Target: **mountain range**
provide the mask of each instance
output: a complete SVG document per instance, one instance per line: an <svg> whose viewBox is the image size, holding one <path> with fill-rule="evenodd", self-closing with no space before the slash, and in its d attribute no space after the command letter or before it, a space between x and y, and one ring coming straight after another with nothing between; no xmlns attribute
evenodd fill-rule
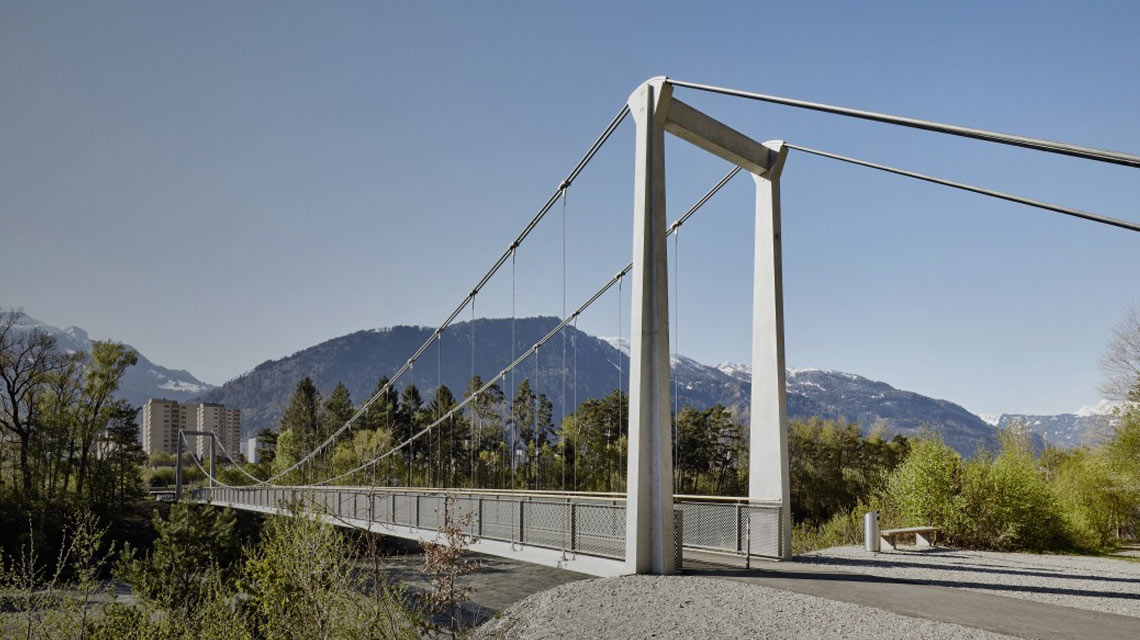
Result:
<svg viewBox="0 0 1140 640"><path fill-rule="evenodd" d="M359 331L334 338L279 359L268 361L217 388L185 371L158 366L140 353L138 363L126 372L118 395L139 406L151 397L187 401L219 402L242 410L243 435L277 423L300 378L311 377L322 393L328 394L339 381L344 383L357 404L375 391L377 380L398 370L412 353L432 335L433 328L399 326ZM999 430L1021 424L1031 432L1037 444L1070 447L1089 442L1112 426L1114 405L1106 402L1059 415L975 414L950 401L933 398L846 372L808 368L787 370L788 413L791 418L819 417L857 422L865 432L880 424L890 432L911 436L928 427L936 430L949 445L965 455L997 444ZM517 356L525 353L560 321L552 317L478 320L454 324L427 350L397 385L400 390L413 381L427 402L441 382L461 397L474 371L486 380L496 377ZM568 326L506 377L505 388L513 388L527 378L535 391L551 398L556 420L583 400L612 392L619 384L628 392L628 340L592 336ZM725 362L712 367L683 356L672 357L677 404L702 408L720 403L747 421L751 371L747 365ZM37 329L54 335L60 348L67 351L89 350L91 341L84 329L72 326L63 329L23 316L17 330Z"/></svg>
<svg viewBox="0 0 1140 640"><path fill-rule="evenodd" d="M243 408L243 432L275 424L300 379L308 375L325 394L341 381L358 403L374 391L379 376L393 374L418 347L433 334L428 327L398 326L391 328L361 331L335 338L280 359L267 361L244 375L204 394L202 400ZM866 431L880 423L891 433L914 435L928 426L939 432L949 445L966 455L997 444L999 428L958 405L848 373L816 369L788 369L788 416L795 418L819 417L855 421ZM474 370L486 380L495 377L517 354L522 354L558 324L557 317L517 319L481 319L453 324L424 354L397 386L401 388L413 381L427 401L441 382L461 396ZM556 419L562 414L563 397L568 411L585 398L601 396L628 382L629 360L626 340L595 337L569 327L565 330L566 366L564 371L562 338L557 336L543 347L506 378L509 388L528 378L534 390L551 398ZM742 418L747 418L751 374L747 366L731 363L709 366L679 355L673 359L678 404L704 408L719 403L731 408Z"/></svg>
<svg viewBox="0 0 1140 640"><path fill-rule="evenodd" d="M1109 434L1118 421L1114 413L1122 404L1101 399L1097 404L1080 408L1076 412L1049 415L1009 414L982 414L978 416L988 423L999 428L1007 428L1014 425L1020 425L1041 436L1044 442L1054 446L1065 447L1075 447L1096 442Z"/></svg>
<svg viewBox="0 0 1140 640"><path fill-rule="evenodd" d="M137 363L127 369L121 381L118 396L137 406L141 406L150 398L163 398L180 401L187 401L211 390L215 387L200 380L187 371L170 369L153 363L140 352ZM90 352L91 340L86 331L78 327L72 326L62 329L26 315L20 315L13 329L23 332L35 330L52 335L56 338L58 348L66 353ZM1 317L8 312L0 312Z"/></svg>

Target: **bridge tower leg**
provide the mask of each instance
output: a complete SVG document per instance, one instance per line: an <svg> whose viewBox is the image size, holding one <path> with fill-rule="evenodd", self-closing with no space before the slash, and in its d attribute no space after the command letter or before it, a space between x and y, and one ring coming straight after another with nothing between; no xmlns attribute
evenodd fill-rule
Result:
<svg viewBox="0 0 1140 640"><path fill-rule="evenodd" d="M668 306L664 131L673 88L662 78L654 78L639 87L631 96L628 103L636 125L636 142L632 289L626 535L625 569L636 574L670 574L674 573L670 373Z"/></svg>
<svg viewBox="0 0 1140 640"><path fill-rule="evenodd" d="M781 141L763 143L769 151L768 170L762 174L753 174L756 187L752 370L750 426L749 499L755 501L779 501L781 505L779 531L779 556L785 559L791 558L791 526L787 431L786 379L784 341L780 209L780 176L788 150Z"/></svg>

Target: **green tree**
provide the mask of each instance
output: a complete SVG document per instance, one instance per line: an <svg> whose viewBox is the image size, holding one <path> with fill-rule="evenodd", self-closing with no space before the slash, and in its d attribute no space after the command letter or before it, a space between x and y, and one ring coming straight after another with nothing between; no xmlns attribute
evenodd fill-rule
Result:
<svg viewBox="0 0 1140 640"><path fill-rule="evenodd" d="M106 441L107 449L105 460L109 463L113 485L114 496L120 504L129 499L141 496L140 475L141 466L146 461L146 455L139 441L138 409L123 400L116 400L109 408L109 416Z"/></svg>
<svg viewBox="0 0 1140 640"><path fill-rule="evenodd" d="M30 457L33 435L37 427L37 421L33 417L39 396L49 374L64 367L66 362L57 351L55 337L37 330L25 331L18 324L25 316L17 311L0 314L0 405L0 426L16 438L20 473L24 494L31 495L34 489Z"/></svg>
<svg viewBox="0 0 1140 640"><path fill-rule="evenodd" d="M84 380L79 401L78 422L79 429L78 442L78 465L76 471L76 492L81 498L84 494L84 487L96 440L105 429L111 416L108 405L112 402L114 393L118 390L120 381L127 368L137 363L137 353L127 348L121 343L109 341L92 341L89 364L84 373Z"/></svg>
<svg viewBox="0 0 1140 640"><path fill-rule="evenodd" d="M192 604L202 600L209 585L204 578L216 569L230 576L240 555L240 545L236 530L236 519L232 510L182 503L174 503L167 518L156 512L152 521L157 537L150 553L143 558L129 545L125 546L116 567L117 576L131 584L136 594L185 615Z"/></svg>
<svg viewBox="0 0 1140 640"><path fill-rule="evenodd" d="M397 425L399 418L399 393L395 387L389 383L389 379L387 375L379 377L373 395L380 394L378 398L371 404L363 417L364 428L371 429L384 428L392 431Z"/></svg>
<svg viewBox="0 0 1140 640"><path fill-rule="evenodd" d="M46 375L46 387L39 397L36 411L37 421L37 431L33 440L35 444L34 462L39 468L39 493L49 500L58 500L69 490L68 482L74 466L74 457L79 426L79 398L83 381L82 374L86 353L76 353L65 357L61 368Z"/></svg>
<svg viewBox="0 0 1140 640"><path fill-rule="evenodd" d="M422 396L414 383L409 383L401 393L399 415L399 428L397 432L397 439L401 442L409 439L419 430L425 419ZM422 446L419 442L413 441L406 446L406 462L407 484L410 486L414 484L414 469L418 461L418 456L422 454L421 450Z"/></svg>
<svg viewBox="0 0 1140 640"><path fill-rule="evenodd" d="M504 394L498 383L494 383L485 391L469 404L469 428L472 434L469 438L474 440L473 451L469 451L469 456L474 458L475 465L473 486L492 486L499 487L500 475L504 466L501 453L505 446L504 409ZM478 375L474 375L470 381L465 392L465 397L469 397L484 386L486 382Z"/></svg>
<svg viewBox="0 0 1140 640"><path fill-rule="evenodd" d="M429 447L428 459L431 463L432 477L430 482L434 486L438 486L444 483L450 484L450 471L453 467L454 460L453 439L456 430L455 417L438 424L429 436L428 443L434 443L434 447ZM451 390L445 385L441 385L436 391L426 410L425 426L439 421L455 407L457 402Z"/></svg>
<svg viewBox="0 0 1140 640"><path fill-rule="evenodd" d="M520 451L527 451L534 441L536 422L536 412L535 397L528 379L524 379L517 387L511 406L511 466L512 472L517 474L524 461L518 459ZM524 481L527 476L523 475Z"/></svg>
<svg viewBox="0 0 1140 640"><path fill-rule="evenodd" d="M626 395L615 390L603 398L591 398L580 404L574 413L568 415L558 430L559 438L565 438L567 443L566 450L569 484L577 490L615 491L624 488L622 469L626 447L625 429L628 413L628 399Z"/></svg>
<svg viewBox="0 0 1140 640"><path fill-rule="evenodd" d="M276 431L269 427L263 427L257 431L255 436L259 446L259 457L261 464L272 467L275 458L278 435Z"/></svg>
<svg viewBox="0 0 1140 640"><path fill-rule="evenodd" d="M321 429L323 421L323 411L321 395L310 378L306 377L300 381L287 407L282 416L278 430L277 451L273 464L274 474L279 473L291 466L314 450L321 441ZM315 476L314 464L308 463L298 470L298 477L310 483Z"/></svg>
<svg viewBox="0 0 1140 640"><path fill-rule="evenodd" d="M342 382L338 382L333 391L324 405L324 413L323 418L324 426L322 435L326 438L352 418L356 410L353 404L348 390Z"/></svg>

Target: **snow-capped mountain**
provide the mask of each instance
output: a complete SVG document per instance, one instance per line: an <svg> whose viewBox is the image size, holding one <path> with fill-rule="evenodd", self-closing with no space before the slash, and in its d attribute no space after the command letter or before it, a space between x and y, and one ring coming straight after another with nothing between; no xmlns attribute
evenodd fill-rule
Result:
<svg viewBox="0 0 1140 640"><path fill-rule="evenodd" d="M1096 404L1082 407L1070 413L1047 415L1009 414L979 414L982 419L995 427L1004 428L1014 425L1022 425L1030 431L1039 435L1051 446L1066 447L1074 447L1093 443L1110 434L1117 421L1116 412L1123 407L1122 403L1102 399Z"/></svg>
<svg viewBox="0 0 1140 640"><path fill-rule="evenodd" d="M743 380L750 381L751 375L751 367L745 364L733 362L723 362L715 366L716 369L731 377Z"/></svg>
<svg viewBox="0 0 1140 640"><path fill-rule="evenodd" d="M117 396L136 406L142 406L150 397L184 401L216 388L198 379L187 371L170 369L153 363L139 352L137 364L129 368L122 378ZM90 350L91 340L86 331L73 325L63 329L23 314L17 321L15 328L22 331L38 330L55 336L59 350L71 353Z"/></svg>

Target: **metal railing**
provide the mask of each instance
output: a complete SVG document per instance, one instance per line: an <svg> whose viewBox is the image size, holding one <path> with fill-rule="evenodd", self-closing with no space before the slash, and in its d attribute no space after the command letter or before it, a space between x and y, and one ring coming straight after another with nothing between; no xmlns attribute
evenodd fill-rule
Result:
<svg viewBox="0 0 1140 640"><path fill-rule="evenodd" d="M438 531L446 518L478 538L620 560L624 559L626 522L625 498L620 494L579 494L556 492L415 489L409 488L281 487L201 488L190 490L190 499L278 513L321 513L350 527L368 527L383 532L384 528L401 527L415 531ZM747 556L779 557L781 528L779 503L753 503L746 499L703 496L675 496L675 510L681 513L675 526L683 548Z"/></svg>

